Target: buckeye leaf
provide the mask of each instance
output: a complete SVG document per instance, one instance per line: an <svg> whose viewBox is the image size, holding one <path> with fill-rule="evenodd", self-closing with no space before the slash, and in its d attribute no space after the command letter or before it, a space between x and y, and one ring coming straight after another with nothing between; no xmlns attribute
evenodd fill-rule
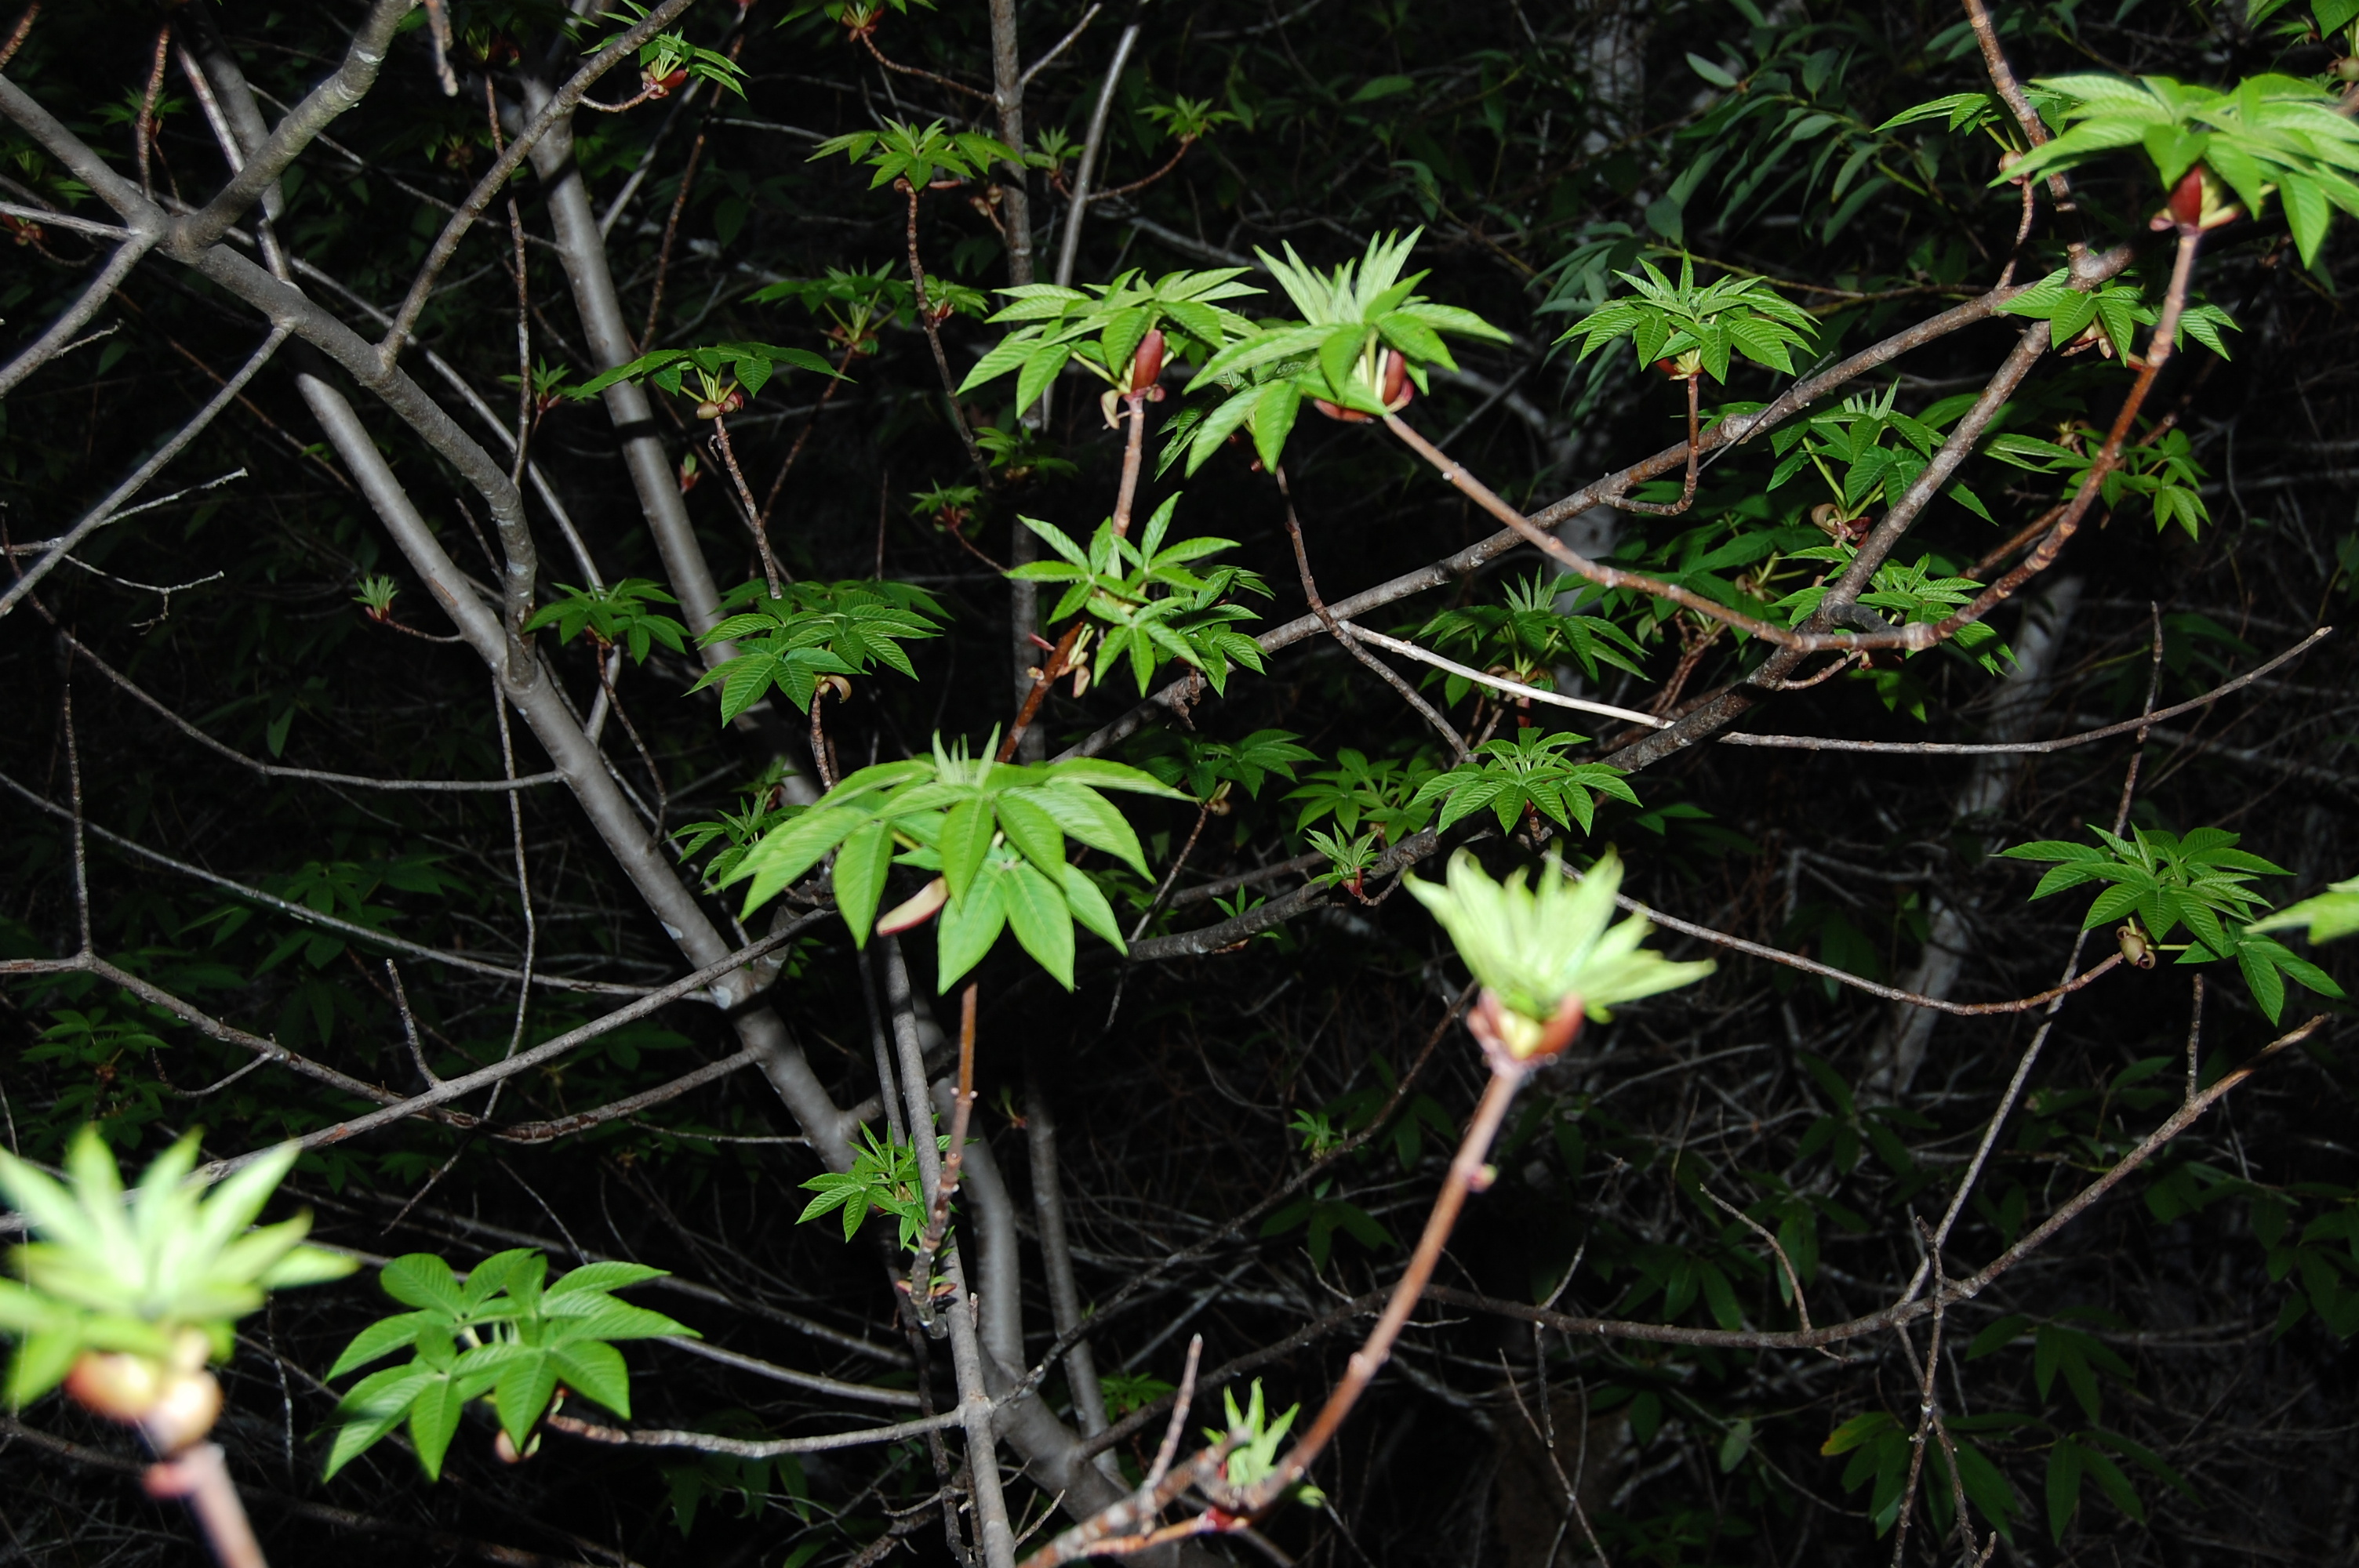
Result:
<svg viewBox="0 0 2359 1568"><path fill-rule="evenodd" d="M1020 945L1068 991L1072 990L1075 945L1072 917L1066 900L1058 885L1030 864L1017 864L1001 875L1008 921Z"/></svg>
<svg viewBox="0 0 2359 1568"><path fill-rule="evenodd" d="M943 995L990 950L1006 923L1003 875L987 871L974 878L965 895L953 895L941 914L938 937L938 989Z"/></svg>

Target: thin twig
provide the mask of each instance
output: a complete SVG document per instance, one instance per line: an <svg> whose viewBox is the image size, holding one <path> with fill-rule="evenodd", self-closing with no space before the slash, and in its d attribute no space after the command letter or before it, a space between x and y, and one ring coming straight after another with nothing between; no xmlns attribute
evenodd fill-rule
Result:
<svg viewBox="0 0 2359 1568"><path fill-rule="evenodd" d="M1400 676L1358 645L1356 628L1348 629L1328 608L1319 591L1308 562L1302 530L1292 502L1290 491L1281 466L1271 470L1285 501L1286 520L1300 580L1310 608L1344 651L1384 680L1450 744L1455 761L1463 762L1471 752L1467 742L1449 721Z"/></svg>
<svg viewBox="0 0 2359 1568"><path fill-rule="evenodd" d="M960 1183L967 1130L974 1100L973 1065L979 983L971 981L962 993L958 1088L951 1122L949 1148L942 1161L940 1177L931 1200L929 1223L910 1269L907 1285L912 1300L922 1304L929 1300L933 1261L942 1247L951 1206Z"/></svg>

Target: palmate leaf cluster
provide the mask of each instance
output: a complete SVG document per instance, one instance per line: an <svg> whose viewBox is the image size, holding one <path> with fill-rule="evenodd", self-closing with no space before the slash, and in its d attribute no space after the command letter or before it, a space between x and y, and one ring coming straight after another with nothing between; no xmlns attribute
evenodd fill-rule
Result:
<svg viewBox="0 0 2359 1568"><path fill-rule="evenodd" d="M2102 346L2125 362L2132 353L2135 327L2156 325L2159 317L2156 308L2146 302L2143 290L2135 284L2110 279L2092 289L2073 289L2069 268L2059 268L1998 306L2000 313L2051 322L2051 346L2061 348L2093 330L2103 335ZM2242 330L2225 309L2209 303L2190 302L2182 308L2174 350L2190 337L2224 360L2231 358L2223 332Z"/></svg>
<svg viewBox="0 0 2359 1568"><path fill-rule="evenodd" d="M345 1394L336 1409L342 1421L325 1468L330 1476L405 1422L424 1473L435 1479L468 1402L487 1396L510 1443L521 1453L560 1385L626 1419L630 1413L629 1370L613 1341L665 1336L699 1337L693 1330L663 1314L616 1300L610 1292L665 1275L662 1270L617 1260L586 1264L547 1282L548 1258L522 1248L493 1255L462 1281L440 1257L422 1252L396 1259L379 1272L384 1293L414 1310L381 1319L354 1336L327 1375L334 1379L403 1350L410 1359L364 1377Z"/></svg>
<svg viewBox="0 0 2359 1568"><path fill-rule="evenodd" d="M1528 810L1569 831L1576 822L1585 834L1593 827L1597 795L1640 805L1623 771L1601 762L1573 762L1562 752L1588 738L1571 732L1529 730L1515 737L1485 741L1459 765L1427 780L1409 802L1412 807L1439 802L1438 829L1446 830L1463 817L1486 808L1496 816L1502 833L1510 831Z"/></svg>
<svg viewBox="0 0 2359 1568"><path fill-rule="evenodd" d="M1013 148L980 131L947 129L939 119L922 127L897 119L887 121L882 130L858 130L821 141L810 160L837 156L869 166L874 171L870 189L902 180L917 190L944 179L962 182L976 178L995 163L1022 161Z"/></svg>
<svg viewBox="0 0 2359 1568"><path fill-rule="evenodd" d="M1973 395L1962 395L1935 402L1915 416L1895 407L1899 386L1897 381L1880 397L1872 394L1853 395L1837 406L1781 427L1770 436L1772 449L1781 458L1766 489L1773 493L1806 470L1817 472L1845 520L1859 518L1875 505L1895 503L1928 469L1948 429L1974 404ZM1980 498L1964 483L1953 481L1939 492L1986 522L1992 516Z"/></svg>
<svg viewBox="0 0 2359 1568"><path fill-rule="evenodd" d="M889 1129L882 1141L871 1127L861 1126L852 1169L843 1173L824 1172L803 1182L803 1188L815 1194L797 1218L801 1224L840 1211L845 1241L854 1238L871 1211L892 1217L897 1223L899 1247L912 1251L919 1246L929 1222L915 1147L894 1137ZM951 1140L946 1134L937 1138L940 1152L947 1153Z"/></svg>
<svg viewBox="0 0 2359 1568"><path fill-rule="evenodd" d="M1611 925L1624 869L1611 849L1576 882L1552 853L1543 861L1537 888L1527 888L1522 870L1499 881L1489 877L1468 850L1454 854L1442 884L1407 877L1406 885L1443 927L1474 978L1509 1010L1535 1022L1550 1019L1568 998L1579 996L1587 1018L1610 1021L1614 1007L1694 983L1714 970L1712 961L1676 963L1640 945L1654 928L1638 915Z"/></svg>
<svg viewBox="0 0 2359 1568"><path fill-rule="evenodd" d="M700 640L703 646L733 642L738 654L708 670L691 689L721 686L721 722L726 726L775 688L799 712L808 712L821 676L866 675L877 664L914 679L917 674L901 643L938 636L948 614L934 598L918 587L897 581L856 579L835 582L808 581L786 585L783 597L771 598L764 582L749 582L722 597L723 609L734 610Z"/></svg>
<svg viewBox="0 0 2359 1568"><path fill-rule="evenodd" d="M1266 321L1223 348L1203 365L1186 389L1190 395L1218 386L1229 395L1175 433L1174 443L1184 443L1190 476L1240 428L1249 431L1263 467L1275 470L1305 397L1360 418L1381 416L1400 406L1407 397L1405 382L1425 391L1428 367L1456 370L1443 334L1504 342L1508 336L1471 311L1425 299L1414 291L1426 274L1401 275L1422 231L1373 240L1363 255L1327 273L1311 267L1288 243L1284 259L1256 252L1293 303L1301 319Z"/></svg>
<svg viewBox="0 0 2359 1568"><path fill-rule="evenodd" d="M1587 580L1568 575L1550 579L1536 574L1507 585L1504 604L1458 606L1444 610L1404 635L1447 649L1462 647L1471 662L1490 671L1501 671L1519 683L1551 691L1556 685L1555 665L1575 663L1592 681L1599 678L1601 664L1637 676L1644 650L1626 632L1605 618L1560 612L1556 606L1564 596L1587 590ZM1435 670L1426 680L1444 679L1447 702L1455 706L1473 685L1464 676Z"/></svg>
<svg viewBox="0 0 2359 1568"><path fill-rule="evenodd" d="M799 814L806 807L784 801L778 786L785 773L784 764L775 760L745 793L739 810L723 812L717 817L686 824L670 834L683 860L691 860L716 843L724 843L704 869L707 886L716 886L767 832Z"/></svg>
<svg viewBox="0 0 2359 1568"><path fill-rule="evenodd" d="M1682 377L1701 373L1721 384L1726 381L1734 356L1791 375L1793 350L1808 347L1818 330L1815 319L1761 278L1734 275L1703 285L1696 284L1692 258L1683 255L1676 284L1649 261L1641 261L1639 272L1615 274L1636 290L1636 295L1610 301L1568 327L1558 341L1581 341L1580 361L1623 338L1630 338L1641 366L1668 362Z"/></svg>
<svg viewBox="0 0 2359 1568"><path fill-rule="evenodd" d="M779 279L748 296L749 302L759 304L794 302L827 322L827 336L853 355L870 352L878 331L886 325L914 325L915 291L908 277L897 276L890 261L866 270L830 267L819 277ZM980 317L989 310L987 297L979 290L929 272L927 280L927 303L937 317L952 313Z"/></svg>
<svg viewBox="0 0 2359 1568"><path fill-rule="evenodd" d="M1141 731L1127 750L1136 766L1164 784L1202 801L1213 800L1226 787L1242 787L1247 795L1257 798L1263 784L1273 776L1293 783L1295 763L1316 761L1316 754L1299 744L1299 735L1282 729L1260 729L1234 742L1212 740L1159 727Z"/></svg>
<svg viewBox="0 0 2359 1568"><path fill-rule="evenodd" d="M644 665L656 644L676 653L685 652L686 628L678 621L648 607L653 604L676 604L674 597L650 579L630 578L595 589L559 584L561 598L534 612L522 629L528 633L554 625L561 643L586 635L601 648L623 646L636 664Z"/></svg>
<svg viewBox="0 0 2359 1568"><path fill-rule="evenodd" d="M824 357L809 350L750 341L734 341L692 348L655 349L568 390L573 398L588 399L622 382L645 381L675 396L693 395L711 402L734 384L750 397L757 395L782 365L802 369L834 378L841 374ZM695 377L700 384L692 395L683 384L684 378Z"/></svg>
<svg viewBox="0 0 2359 1568"><path fill-rule="evenodd" d="M2046 115L2063 127L2058 135L2027 154L1993 183L2073 168L2108 151L2136 146L2145 150L2167 191L2199 163L2232 190L2248 215L2262 215L2272 189L2283 203L2287 221L2305 265L2314 262L2333 210L2359 215L2359 127L2336 111L2336 96L2315 82L2272 72L2251 76L2226 92L2157 75L2132 80L2098 72L2039 79L2037 84L2057 102Z"/></svg>
<svg viewBox="0 0 2359 1568"><path fill-rule="evenodd" d="M1869 588L1858 596L1858 604L1888 613L1893 623L1902 625L1939 622L1973 600L1984 585L1973 579L1949 575L1940 570L1934 557L1925 557L1911 564L1887 559L1871 577ZM1987 672L1995 674L2011 655L1995 629L1979 620L1961 627L1944 645L1970 656ZM1779 600L1774 609L1785 616L1788 626L1799 626L1817 611L1832 584L1822 582L1795 590ZM1821 560L1846 567L1857 553L1852 546L1831 544L1795 550L1790 559Z"/></svg>
<svg viewBox="0 0 2359 1568"><path fill-rule="evenodd" d="M1023 323L984 354L961 384L962 395L1013 371L1017 375L1015 411L1019 416L1035 403L1069 363L1077 363L1119 395L1146 389L1130 385L1135 354L1150 330L1164 332L1167 359L1200 362L1216 354L1226 343L1255 331L1253 322L1218 302L1263 292L1254 286L1234 281L1247 269L1238 267L1202 272L1174 272L1149 282L1138 269L1121 274L1110 283L1080 288L1032 284L998 290L1012 302L989 319L995 324Z"/></svg>
<svg viewBox="0 0 2359 1568"><path fill-rule="evenodd" d="M1332 817L1343 836L1356 836L1364 820L1387 843L1421 829L1431 820L1433 806L1417 800L1424 785L1438 771L1422 752L1407 758L1371 758L1355 748L1339 748L1334 767L1310 772L1301 784L1283 798L1304 802L1294 827L1299 833L1315 823Z"/></svg>
<svg viewBox="0 0 2359 1568"><path fill-rule="evenodd" d="M0 1195L27 1220L36 1239L14 1249L10 1260L25 1282L0 1279L0 1330L20 1342L9 1369L5 1400L20 1407L60 1383L85 1351L116 1352L159 1359L173 1353L184 1331L201 1333L213 1357L225 1359L234 1348L234 1321L259 1309L270 1291L341 1278L355 1267L346 1257L301 1244L311 1224L308 1213L255 1229L254 1223L297 1159L291 1143L264 1154L210 1191L210 1179L193 1174L200 1140L192 1130L157 1157L127 1195L114 1156L92 1126L83 1126L68 1149L65 1184L9 1153L0 1152Z"/></svg>
<svg viewBox="0 0 2359 1568"><path fill-rule="evenodd" d="M693 44L678 30L658 33L640 46L636 58L648 82L663 82L675 71L683 70L692 79L708 81L743 99L744 70L729 55ZM600 26L625 30L650 16L650 8L636 0L619 0L618 4L593 16L577 31L591 35ZM598 47L593 39L587 53Z"/></svg>
<svg viewBox="0 0 2359 1568"><path fill-rule="evenodd" d="M1147 869L1136 832L1103 791L1114 790L1180 799L1187 797L1141 771L1096 758L1034 765L1001 763L937 740L929 755L862 768L749 851L723 881L751 881L743 908L746 915L793 883L832 851L832 886L838 907L857 945L866 944L892 868L896 863L935 873L940 886L929 891L941 914L938 941L939 986L945 992L985 955L1004 930L1012 928L1020 945L1066 989L1072 989L1076 921L1123 952L1127 946L1104 895L1089 875L1066 857L1067 837L1114 857L1144 877Z"/></svg>
<svg viewBox="0 0 2359 1568"><path fill-rule="evenodd" d="M1204 535L1165 544L1179 498L1176 494L1159 505L1135 540L1114 534L1111 521L1099 525L1086 550L1060 529L1027 517L1018 521L1051 547L1058 558L1026 564L1006 574L1013 579L1064 586L1065 591L1045 619L1053 624L1085 611L1103 632L1096 656L1102 668L1126 660L1141 697L1146 694L1156 669L1174 658L1201 672L1216 692L1225 693L1232 663L1261 674L1266 661L1258 643L1234 628L1237 622L1259 618L1226 597L1238 590L1271 597L1264 579L1240 567L1220 566L1200 572L1190 565L1237 546L1234 540Z"/></svg>
<svg viewBox="0 0 2359 1568"><path fill-rule="evenodd" d="M2174 426L2124 447L2119 460L2100 483L2098 500L2108 508L2119 508L2126 500L2144 499L2149 505L2158 532L2175 522L2192 539L2212 518L2201 492L2207 471L2194 458L2192 444L2184 429ZM2027 470L2058 475L2060 494L2076 493L2094 462L2100 439L2094 432L2082 431L2075 445L2010 431L1993 438L1987 449L1992 457Z"/></svg>
<svg viewBox="0 0 2359 1568"><path fill-rule="evenodd" d="M2183 925L2192 940L2180 950L2180 964L2199 964L2234 957L2256 1003L2273 1023L2282 1015L2288 977L2319 995L2340 1000L2344 993L2331 976L2251 927L2269 902L2247 884L2259 876L2289 874L2270 860L2236 848L2240 836L2214 827L2195 828L2182 837L2163 830L2134 827L2126 838L2092 826L2095 845L2065 840L2039 840L2002 850L2008 859L2054 862L2030 895L2035 900L2093 883L2106 884L2083 917L2083 931L2133 916L2153 944L2166 944Z"/></svg>

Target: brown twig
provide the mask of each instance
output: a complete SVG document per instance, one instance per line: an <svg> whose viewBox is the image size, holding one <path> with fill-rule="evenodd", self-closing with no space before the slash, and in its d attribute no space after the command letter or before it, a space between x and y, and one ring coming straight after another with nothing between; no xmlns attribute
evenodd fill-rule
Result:
<svg viewBox="0 0 2359 1568"><path fill-rule="evenodd" d="M1666 503L1655 503L1625 500L1617 503L1619 509L1647 515L1674 516L1684 513L1692 504L1697 485L1701 448L1700 437L1700 373L1685 377L1687 413L1687 454L1681 494L1677 501Z"/></svg>
<svg viewBox="0 0 2359 1568"><path fill-rule="evenodd" d="M976 88L927 70L900 63L884 56L874 41L872 29L862 28L854 30L854 35L864 49L882 67L895 73L929 81L935 84L975 99L989 101L995 96L990 91Z"/></svg>
<svg viewBox="0 0 2359 1568"><path fill-rule="evenodd" d="M720 102L720 92L716 91L699 129L667 220L658 254L646 323L637 343L642 351L652 347L665 292L669 271L681 219L698 174L707 143L712 116ZM728 58L734 64L740 55L747 35L741 29L729 47Z"/></svg>
<svg viewBox="0 0 2359 1568"><path fill-rule="evenodd" d="M135 125L136 166L142 195L152 197L151 154L156 143L157 123L156 111L169 57L172 27L168 21L157 33L151 69Z"/></svg>
<svg viewBox="0 0 2359 1568"><path fill-rule="evenodd" d="M1346 1373L1304 1434L1261 1481L1232 1491L1219 1475L1220 1444L1201 1452L1186 1469L1166 1478L1154 1494L1140 1494L1064 1533L1027 1561L1023 1568L1049 1568L1081 1555L1125 1555L1190 1534L1231 1531L1250 1525L1299 1483L1379 1371L1426 1287L1468 1195L1490 1184L1486 1156L1526 1073L1522 1065L1495 1054L1489 1080L1408 1265L1393 1289L1383 1314L1348 1362ZM1180 1524L1140 1533L1115 1535L1134 1519L1144 1524L1179 1494L1172 1483L1182 1481L1202 1487L1220 1505ZM1151 1500L1154 1512L1139 1507Z"/></svg>
<svg viewBox="0 0 2359 1568"><path fill-rule="evenodd" d="M932 1265L943 1244L951 1205L959 1185L968 1128L974 1100L973 1068L979 982L970 982L962 992L958 1085L950 1133L949 1148L941 1162L940 1174L931 1204L928 1226L911 1265L906 1284L908 1294L922 1320L929 1319Z"/></svg>
<svg viewBox="0 0 2359 1568"><path fill-rule="evenodd" d="M1995 91L2013 114L2030 146L2036 148L2050 139L2050 133L2019 84L2004 52L1984 0L1963 0L1964 7ZM2049 190L2060 208L2071 201L2070 179L2057 170L2047 177Z"/></svg>
<svg viewBox="0 0 2359 1568"><path fill-rule="evenodd" d="M227 1470L223 1449L216 1444L201 1443L148 1466L142 1479L150 1497L179 1498L186 1501L204 1532L221 1568L267 1568L266 1562Z"/></svg>
<svg viewBox="0 0 2359 1568"><path fill-rule="evenodd" d="M1292 503L1290 491L1282 466L1271 470L1285 503L1285 516L1303 591L1311 611L1349 655L1374 672L1389 686L1442 737L1451 749L1454 761L1463 762L1471 752L1468 744L1452 725L1398 675L1359 645L1357 628L1348 628L1336 618L1320 594L1309 565L1302 529Z"/></svg>
<svg viewBox="0 0 2359 1568"><path fill-rule="evenodd" d="M936 319L928 297L925 274L919 249L918 222L921 190L904 178L895 180L895 188L907 195L906 249L916 315L928 341L943 388L951 420L985 489L994 483L989 465L968 426L958 402L958 384L948 362Z"/></svg>
<svg viewBox="0 0 2359 1568"><path fill-rule="evenodd" d="M842 373L855 356L855 351L848 349L837 368L840 374L828 378L816 405L797 436L766 494L758 516L759 526L766 530L785 483L811 435L820 417L843 380Z"/></svg>
<svg viewBox="0 0 2359 1568"><path fill-rule="evenodd" d="M1165 164L1142 178L1119 187L1089 194L1084 200L1093 202L1128 196L1156 184L1175 170L1197 138L1188 137L1181 140L1178 148Z"/></svg>
<svg viewBox="0 0 2359 1568"><path fill-rule="evenodd" d="M41 0L31 0L10 32L5 43L0 43L0 69L4 69L11 61L28 36L42 9Z"/></svg>
<svg viewBox="0 0 2359 1568"><path fill-rule="evenodd" d="M1144 392L1126 395L1123 399L1129 420L1123 469L1112 520L1113 532L1117 538L1125 537L1131 523L1136 493L1142 468L1143 440L1147 396Z"/></svg>
<svg viewBox="0 0 2359 1568"><path fill-rule="evenodd" d="M712 421L713 427L712 449L723 460L734 484L741 518L752 535L763 566L771 600L782 599L784 583L792 580L777 562L767 537L765 514L756 507L750 489L735 457L725 422L725 415L716 414Z"/></svg>
<svg viewBox="0 0 2359 1568"><path fill-rule="evenodd" d="M1073 669L1072 653L1088 622L1078 618L1053 645L995 758L1001 764L1012 762L1024 735L1035 719L1051 686Z"/></svg>

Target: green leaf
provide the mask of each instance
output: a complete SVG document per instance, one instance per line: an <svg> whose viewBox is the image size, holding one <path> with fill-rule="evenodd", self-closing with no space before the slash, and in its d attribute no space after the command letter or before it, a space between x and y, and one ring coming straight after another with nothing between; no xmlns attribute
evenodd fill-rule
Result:
<svg viewBox="0 0 2359 1568"><path fill-rule="evenodd" d="M408 1408L409 1434L418 1457L429 1481L438 1480L443 1458L461 1422L466 1402L459 1382L448 1375L434 1375L421 1388Z"/></svg>
<svg viewBox="0 0 2359 1568"><path fill-rule="evenodd" d="M630 1414L629 1374L622 1355L610 1345L594 1339L564 1345L549 1351L549 1362L563 1381L577 1392L627 1420Z"/></svg>
<svg viewBox="0 0 2359 1568"><path fill-rule="evenodd" d="M740 917L748 916L765 902L796 881L868 818L869 812L849 806L818 806L766 834L723 879L723 885L752 879Z"/></svg>
<svg viewBox="0 0 2359 1568"><path fill-rule="evenodd" d="M838 907L858 946L864 947L891 868L895 847L886 821L872 820L858 827L839 848L832 880Z"/></svg>
<svg viewBox="0 0 2359 1568"><path fill-rule="evenodd" d="M1687 62L1696 74L1712 85L1724 90L1732 90L1738 86L1738 79L1721 67L1691 51L1686 54Z"/></svg>
<svg viewBox="0 0 2359 1568"><path fill-rule="evenodd" d="M495 1386L494 1402L503 1428L516 1449L522 1451L533 1428L546 1409L557 1385L558 1372L549 1354L538 1348L518 1346L527 1353L518 1358L518 1364L507 1369Z"/></svg>
<svg viewBox="0 0 2359 1568"><path fill-rule="evenodd" d="M1073 989L1074 933L1072 916L1060 887L1033 865L1020 863L999 874L1005 889L1003 895L1008 923L1021 946L1069 992Z"/></svg>
<svg viewBox="0 0 2359 1568"><path fill-rule="evenodd" d="M416 1253L397 1258L380 1271L379 1285L388 1296L411 1306L430 1309L452 1319L463 1315L470 1303L448 1263L438 1255Z"/></svg>
<svg viewBox="0 0 2359 1568"><path fill-rule="evenodd" d="M438 1325L447 1333L451 1319L431 1310L421 1310L379 1320L356 1335L326 1374L332 1380L398 1349L414 1344L422 1329Z"/></svg>
<svg viewBox="0 0 2359 1568"><path fill-rule="evenodd" d="M619 1261L600 1261L583 1265L569 1271L546 1287L545 1297L550 1300L582 1291L608 1292L668 1275L669 1271L641 1264Z"/></svg>
<svg viewBox="0 0 2359 1568"><path fill-rule="evenodd" d="M1038 794L1059 795L1071 793L1060 791L1035 792L1018 789L1003 793L997 799L997 823L1010 843L1042 871L1052 877L1060 875L1065 863L1064 837L1057 816L1038 800Z"/></svg>
<svg viewBox="0 0 2359 1568"><path fill-rule="evenodd" d="M1080 868L1069 862L1062 867L1059 880L1073 919L1114 946L1118 952L1127 953L1127 946L1112 909L1095 881Z"/></svg>
<svg viewBox="0 0 2359 1568"><path fill-rule="evenodd" d="M936 845L941 858L941 868L953 903L965 897L984 862L995 833L995 802L991 796L969 798L951 806L945 818Z"/></svg>
<svg viewBox="0 0 2359 1568"><path fill-rule="evenodd" d="M964 896L953 895L941 913L938 935L938 990L947 996L956 981L983 958L995 942L1007 921L1003 876L985 874L975 877Z"/></svg>

